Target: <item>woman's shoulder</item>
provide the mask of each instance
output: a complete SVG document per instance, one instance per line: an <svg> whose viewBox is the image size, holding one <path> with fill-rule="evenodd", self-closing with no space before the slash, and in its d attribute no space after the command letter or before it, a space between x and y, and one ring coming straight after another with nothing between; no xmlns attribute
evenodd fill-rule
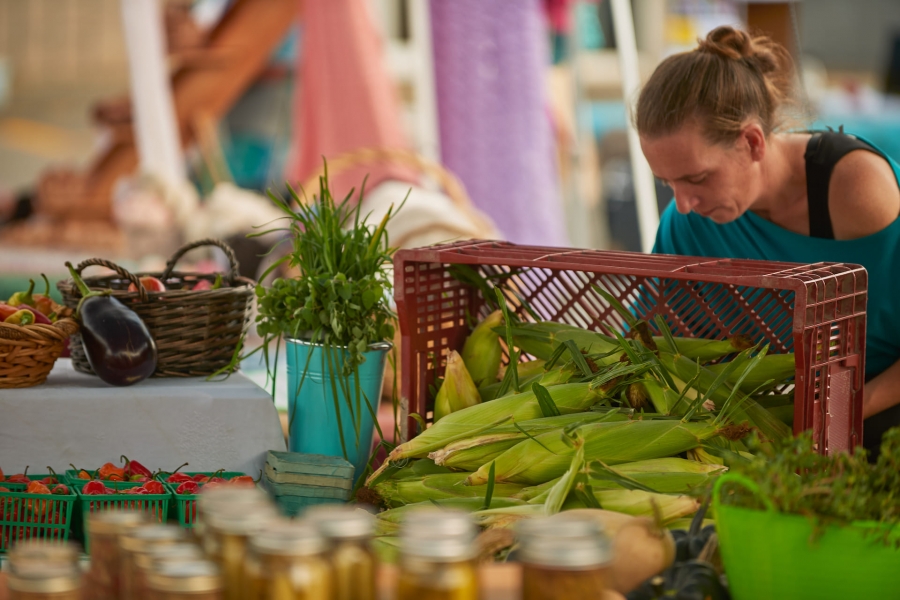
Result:
<svg viewBox="0 0 900 600"><path fill-rule="evenodd" d="M836 239L856 239L877 233L894 223L900 216L900 187L894 166L881 154L864 150L856 150L848 153L835 164L829 184L828 203Z"/></svg>

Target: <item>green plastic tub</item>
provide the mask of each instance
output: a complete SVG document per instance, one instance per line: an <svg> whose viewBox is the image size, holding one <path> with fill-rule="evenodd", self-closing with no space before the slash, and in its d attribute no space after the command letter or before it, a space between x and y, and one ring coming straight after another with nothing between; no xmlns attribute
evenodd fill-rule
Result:
<svg viewBox="0 0 900 600"><path fill-rule="evenodd" d="M777 512L769 499L763 496L754 482L738 474L725 474L716 481L713 498L720 549L733 600L847 600L869 598L900 598L900 527L889 533L895 545L884 544L884 531L879 524L860 522L848 527L829 526L821 537L813 541L813 524L806 517ZM757 494L768 510L749 509L721 503L727 484L741 485Z"/></svg>
<svg viewBox="0 0 900 600"><path fill-rule="evenodd" d="M158 478L169 491L172 495L172 504L170 508L170 519L176 520L181 527L187 529L192 529L197 517L197 504L198 494L177 494L176 490L180 484L165 482L165 477L159 476ZM188 472L184 474L192 477L199 474L211 476L216 475L227 480L246 474L239 472L221 472L216 474L207 472ZM204 484L199 484L201 489ZM171 474L165 474L166 477Z"/></svg>

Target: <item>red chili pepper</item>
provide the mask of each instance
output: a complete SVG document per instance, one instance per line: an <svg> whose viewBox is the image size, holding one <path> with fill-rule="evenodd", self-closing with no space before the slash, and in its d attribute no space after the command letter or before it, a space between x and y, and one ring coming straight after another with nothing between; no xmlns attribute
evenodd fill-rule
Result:
<svg viewBox="0 0 900 600"><path fill-rule="evenodd" d="M149 494L148 490L142 486L131 488L121 491L121 493L126 494L133 495L135 494L140 495Z"/></svg>
<svg viewBox="0 0 900 600"><path fill-rule="evenodd" d="M2 468L0 468L0 482L4 481L4 474Z"/></svg>
<svg viewBox="0 0 900 600"><path fill-rule="evenodd" d="M191 477L183 473L174 473L166 479L166 482L173 483L181 483L193 481Z"/></svg>
<svg viewBox="0 0 900 600"><path fill-rule="evenodd" d="M35 516L41 516L47 514L51 507L51 503L41 500L33 499L29 499L26 504L27 509ZM43 494L50 495L51 491L46 485L39 481L31 481L26 488L25 493L32 494Z"/></svg>
<svg viewBox="0 0 900 600"><path fill-rule="evenodd" d="M192 477L193 481L197 483L206 483L210 480L210 476L205 474L197 474Z"/></svg>
<svg viewBox="0 0 900 600"><path fill-rule="evenodd" d="M114 493L108 489L102 481L98 480L93 480L84 485L81 491L83 495L106 495L104 494Z"/></svg>
<svg viewBox="0 0 900 600"><path fill-rule="evenodd" d="M180 484L176 489L176 494L198 494L200 490L200 486L197 482L191 481L187 481Z"/></svg>
<svg viewBox="0 0 900 600"><path fill-rule="evenodd" d="M152 472L147 467L136 461L129 460L126 456L122 455L119 460L125 460L125 465L124 469L126 477L129 478L136 475L140 476L144 476L148 478L152 478Z"/></svg>
<svg viewBox="0 0 900 600"><path fill-rule="evenodd" d="M52 494L62 495L66 495L70 494L68 487L64 484L57 484L52 490Z"/></svg>
<svg viewBox="0 0 900 600"><path fill-rule="evenodd" d="M0 303L0 321L2 321L13 314L18 310L16 306L12 306L5 303Z"/></svg>
<svg viewBox="0 0 900 600"><path fill-rule="evenodd" d="M24 473L20 474L16 474L11 476L6 479L7 482L12 483L21 483L28 484L32 481L27 477L27 473L29 466L26 466Z"/></svg>
<svg viewBox="0 0 900 600"><path fill-rule="evenodd" d="M70 463L69 465L73 470L77 471L77 478L79 479L90 480L94 478L89 472L83 469L79 469Z"/></svg>
<svg viewBox="0 0 900 600"><path fill-rule="evenodd" d="M47 465L47 469L51 474L51 475L41 480L41 483L44 483L46 485L59 484L59 477L51 467Z"/></svg>
<svg viewBox="0 0 900 600"><path fill-rule="evenodd" d="M165 488L161 482L155 481L147 481L142 486L148 493L153 494L165 494L166 492Z"/></svg>
<svg viewBox="0 0 900 600"><path fill-rule="evenodd" d="M109 481L125 481L125 470L116 466L108 461L98 470L98 474L101 479Z"/></svg>
<svg viewBox="0 0 900 600"><path fill-rule="evenodd" d="M247 475L242 475L231 478L228 483L239 485L255 485L255 482L251 476Z"/></svg>

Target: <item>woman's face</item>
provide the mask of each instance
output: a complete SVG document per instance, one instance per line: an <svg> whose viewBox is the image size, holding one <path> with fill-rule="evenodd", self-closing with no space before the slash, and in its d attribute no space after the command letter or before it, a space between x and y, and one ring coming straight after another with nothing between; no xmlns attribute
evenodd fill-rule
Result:
<svg viewBox="0 0 900 600"><path fill-rule="evenodd" d="M749 209L760 193L760 183L758 154L751 148L759 140L748 140L744 131L733 144L712 144L705 138L696 123L684 127L672 134L651 138L641 136L641 147L654 175L673 189L677 210L684 215L693 211L720 224L733 221Z"/></svg>

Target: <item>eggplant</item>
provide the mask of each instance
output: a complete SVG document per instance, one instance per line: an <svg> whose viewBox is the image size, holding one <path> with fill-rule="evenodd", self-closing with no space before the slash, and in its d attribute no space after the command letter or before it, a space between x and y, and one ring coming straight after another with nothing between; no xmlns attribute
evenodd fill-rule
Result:
<svg viewBox="0 0 900 600"><path fill-rule="evenodd" d="M111 385L126 386L140 382L153 374L158 362L157 346L146 325L135 312L111 296L109 292L91 291L68 261L66 265L82 295L75 316L81 327L82 341L89 364L101 380Z"/></svg>

